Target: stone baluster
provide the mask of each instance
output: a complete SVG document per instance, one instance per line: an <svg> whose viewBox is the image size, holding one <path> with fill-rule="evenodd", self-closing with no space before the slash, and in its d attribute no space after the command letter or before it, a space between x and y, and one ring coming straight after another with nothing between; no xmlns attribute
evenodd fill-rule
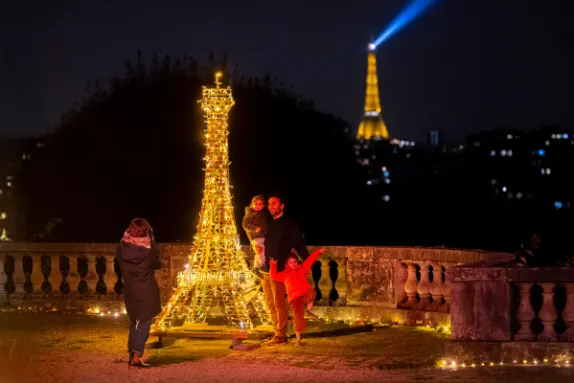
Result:
<svg viewBox="0 0 574 383"><path fill-rule="evenodd" d="M520 325L520 329L515 335L515 340L520 341L531 341L535 340L535 335L531 329L532 320L535 318L535 313L532 307L530 299L531 299L531 291L534 283L519 283L520 293L520 303L517 312L517 319Z"/></svg>
<svg viewBox="0 0 574 383"><path fill-rule="evenodd" d="M427 311L437 311L443 304L443 273L442 266L437 264L433 264L433 279L432 283L430 287L430 292L432 296L433 300L432 304L427 307Z"/></svg>
<svg viewBox="0 0 574 383"><path fill-rule="evenodd" d="M574 342L574 283L565 283L566 293L566 304L562 314L562 317L565 323L567 328L565 332L561 336L561 340L569 342Z"/></svg>
<svg viewBox="0 0 574 383"><path fill-rule="evenodd" d="M86 281L88 289L88 294L92 294L96 293L96 287L99 279L96 270L96 263L98 254L92 253L85 253L84 255L87 262L87 273L84 279Z"/></svg>
<svg viewBox="0 0 574 383"><path fill-rule="evenodd" d="M404 307L407 308L414 308L417 303L417 287L418 283L416 275L416 265L410 263L407 269L407 279L404 285L404 289L407 296L407 301Z"/></svg>
<svg viewBox="0 0 574 383"><path fill-rule="evenodd" d="M51 286L51 294L60 294L60 286L63 281L63 277L60 271L60 254L56 253L49 253L48 255L50 258L51 270L48 276L47 281Z"/></svg>
<svg viewBox="0 0 574 383"><path fill-rule="evenodd" d="M17 253L13 253L9 254L14 257L14 271L12 275L12 280L14 283L15 289L14 294L25 294L24 285L27 279L24 270L24 264L23 266L24 253L19 252Z"/></svg>
<svg viewBox="0 0 574 383"><path fill-rule="evenodd" d="M321 303L327 305L330 300L330 295L333 288L333 282L330 276L330 260L328 259L322 258L318 260L321 264L321 276L318 285L320 291L322 295Z"/></svg>
<svg viewBox="0 0 574 383"><path fill-rule="evenodd" d="M431 296L430 291L431 286L430 279L429 275L430 271L429 265L423 265L420 269L420 273L421 277L417 287L417 291L420 297L420 301L416 307L416 310L424 310L431 304L430 300Z"/></svg>
<svg viewBox="0 0 574 383"><path fill-rule="evenodd" d="M42 286L43 280L44 282L44 277L42 273L42 259L43 253L36 252L26 254L32 258L32 269L30 277L30 281L32 282L33 290L33 294L43 294Z"/></svg>
<svg viewBox="0 0 574 383"><path fill-rule="evenodd" d="M346 272L346 259L337 259L336 262L338 266L338 274L337 279L335 283L335 288L338 294L338 298L336 302L337 306L345 306L347 301L348 282Z"/></svg>
<svg viewBox="0 0 574 383"><path fill-rule="evenodd" d="M407 265L400 260L395 260L395 275L396 283L395 281L396 301L396 307L398 308L402 307L406 304L407 300L407 295L405 291L405 282L406 284L408 274L407 269Z"/></svg>
<svg viewBox="0 0 574 383"><path fill-rule="evenodd" d="M117 280L117 276L114 270L114 258L115 254L111 253L106 253L102 255L106 260L106 268L105 273L103 277L104 282L106 286L106 294L114 294L114 287Z"/></svg>
<svg viewBox="0 0 574 383"><path fill-rule="evenodd" d="M558 316L558 312L554 305L553 299L555 283L540 283L540 285L543 289L543 303L538 315L544 327L543 331L539 334L538 339L541 341L557 341L558 337L554 329L554 325Z"/></svg>
<svg viewBox="0 0 574 383"><path fill-rule="evenodd" d="M442 288L442 295L444 299L444 303L438 308L438 312L445 313L450 313L451 291L452 286L450 282L447 281L443 283Z"/></svg>
<svg viewBox="0 0 574 383"><path fill-rule="evenodd" d="M69 265L68 276L67 274L66 280L70 289L70 294L75 294L79 293L78 288L82 278L79 272L79 258L78 254L74 253L68 255Z"/></svg>

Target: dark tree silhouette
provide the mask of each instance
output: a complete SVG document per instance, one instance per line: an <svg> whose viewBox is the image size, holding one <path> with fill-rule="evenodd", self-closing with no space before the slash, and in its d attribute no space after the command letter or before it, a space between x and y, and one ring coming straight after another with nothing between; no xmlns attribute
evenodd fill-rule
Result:
<svg viewBox="0 0 574 383"><path fill-rule="evenodd" d="M227 59L211 58L209 68L202 68L191 56L175 59L153 55L148 64L139 51L135 62L126 62L124 76L111 78L107 87L96 81L88 84L89 95L80 105L65 113L46 141L46 147L25 165L18 188L22 196L19 209L25 213L27 232L24 239L51 241L117 241L131 218L139 215L150 219L162 241L190 241L194 233L202 197L204 148L202 140L204 127L199 104L201 85L213 83L213 69L225 67ZM345 244L363 241L368 231L356 226L364 221L369 200L364 186L362 170L356 163L345 121L314 111L311 102L295 95L269 78L239 78L236 73L232 83L236 104L230 115L230 138L231 172L237 221L253 195L279 190L287 196L288 211L297 218L311 243ZM49 234L41 234L48 223L52 223Z"/></svg>

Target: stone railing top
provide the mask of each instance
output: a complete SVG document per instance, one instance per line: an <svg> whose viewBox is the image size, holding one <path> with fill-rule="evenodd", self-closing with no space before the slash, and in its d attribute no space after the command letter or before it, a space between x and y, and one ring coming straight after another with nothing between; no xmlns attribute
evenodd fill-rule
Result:
<svg viewBox="0 0 574 383"><path fill-rule="evenodd" d="M490 267L485 265L481 266L471 265L463 265L447 269L447 281L454 282L493 281L518 282L548 282L569 283L574 282L574 267L535 267L531 268L527 267L509 266Z"/></svg>
<svg viewBox="0 0 574 383"><path fill-rule="evenodd" d="M480 250L456 249L441 247L380 247L358 246L327 246L327 251L322 258L341 259L347 259L351 261L356 261L378 259L399 259L403 262L422 263L429 263L442 262L456 264L478 262L507 257L514 258L511 254L496 253ZM0 244L0 252L63 253L115 253L118 243L70 243L26 242L6 242ZM172 257L186 256L191 251L192 243L159 243L162 248L170 251ZM309 246L310 252L319 246Z"/></svg>

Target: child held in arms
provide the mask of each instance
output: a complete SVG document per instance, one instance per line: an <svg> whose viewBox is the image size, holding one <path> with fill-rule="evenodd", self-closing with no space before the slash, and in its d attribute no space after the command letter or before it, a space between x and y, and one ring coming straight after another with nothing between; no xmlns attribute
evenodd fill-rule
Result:
<svg viewBox="0 0 574 383"><path fill-rule="evenodd" d="M306 329L306 324L304 316L305 309L304 305L307 305L307 310L310 316L316 317L312 312L316 293L307 280L307 275L315 261L326 251L325 246L323 248L316 250L300 265L297 257L294 253L289 254L286 260L285 268L282 272L277 272L277 261L273 259L270 260L270 277L273 281L284 283L288 298L293 314L293 322L297 340L295 346L302 346L301 332Z"/></svg>
<svg viewBox="0 0 574 383"><path fill-rule="evenodd" d="M258 195L252 198L251 205L245 208L245 215L242 222L242 225L251 244L255 255L253 265L255 274L259 276L259 272L263 267L265 263L264 243L267 230L269 215L265 208L266 204L265 197L262 195Z"/></svg>

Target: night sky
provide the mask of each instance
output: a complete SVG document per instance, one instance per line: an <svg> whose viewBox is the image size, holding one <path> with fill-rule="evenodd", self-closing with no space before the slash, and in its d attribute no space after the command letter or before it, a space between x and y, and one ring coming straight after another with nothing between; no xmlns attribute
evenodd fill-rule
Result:
<svg viewBox="0 0 574 383"><path fill-rule="evenodd" d="M153 50L178 56L188 53L204 61L209 52L228 51L231 62L246 74L264 75L268 72L295 86L296 91L315 101L320 110L336 114L355 125L360 121L363 106L367 43L371 35L377 36L408 1L394 0L362 1L302 0L280 1L160 1L84 0L6 1L0 7L0 136L25 136L44 133L47 125L56 122L61 114L83 96L89 79L105 78L123 71L123 61L136 58L138 48L149 58ZM470 132L491 129L504 124L523 129L538 128L545 124L556 124L566 128L574 128L573 54L574 30L571 23L574 7L572 0L441 0L438 4L378 48L377 52L383 114L392 136L422 140L427 129L442 129L450 139L460 139Z"/></svg>

